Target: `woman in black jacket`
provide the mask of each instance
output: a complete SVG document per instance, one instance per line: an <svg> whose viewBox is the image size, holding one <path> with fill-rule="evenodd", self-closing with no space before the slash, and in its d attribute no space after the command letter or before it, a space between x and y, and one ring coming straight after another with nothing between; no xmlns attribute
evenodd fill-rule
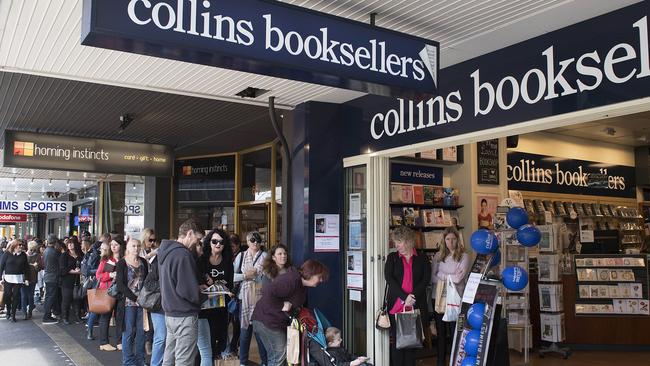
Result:
<svg viewBox="0 0 650 366"><path fill-rule="evenodd" d="M412 229L402 226L395 229L393 233L393 240L397 251L389 254L385 264L385 279L388 284L387 300L391 324L390 333L390 351L391 365L398 366L415 366L415 349L396 349L395 339L396 335L396 327L395 318L396 314L410 308L419 309L423 323L428 319L426 288L430 281L431 275L431 266L427 256L418 252L414 249L415 235Z"/></svg>
<svg viewBox="0 0 650 366"><path fill-rule="evenodd" d="M64 253L59 258L59 264L61 276L62 300L62 315L64 324L69 325L71 321L77 325L80 321L79 317L80 303L80 299L75 299L73 294L75 285L80 286L81 262L83 258L83 254L79 245L72 240L68 240Z"/></svg>
<svg viewBox="0 0 650 366"><path fill-rule="evenodd" d="M224 230L214 229L203 238L203 253L198 262L198 268L201 276L200 283L206 286L210 286L215 283L225 286L231 293L233 288L233 280L234 272L231 248L228 234ZM199 314L199 349L202 360L202 365L208 363L212 366L212 360L224 356L228 339L228 314L226 306L231 299L227 294L215 297L216 307L202 310Z"/></svg>
<svg viewBox="0 0 650 366"><path fill-rule="evenodd" d="M137 298L148 272L147 261L143 258L139 257L141 246L140 240L132 239L127 242L125 257L116 263L116 285L119 291L124 297L124 306L125 306L123 327L122 331L122 347L123 365L130 365L143 366L145 361L145 339L143 317L143 309L137 304Z"/></svg>
<svg viewBox="0 0 650 366"><path fill-rule="evenodd" d="M9 244L0 261L0 275L4 274L4 302L6 306L6 318L11 320L12 322L16 322L15 314L20 301L21 289L24 284L29 284L25 277L28 275L29 268L27 256L23 251L22 241L14 240Z"/></svg>

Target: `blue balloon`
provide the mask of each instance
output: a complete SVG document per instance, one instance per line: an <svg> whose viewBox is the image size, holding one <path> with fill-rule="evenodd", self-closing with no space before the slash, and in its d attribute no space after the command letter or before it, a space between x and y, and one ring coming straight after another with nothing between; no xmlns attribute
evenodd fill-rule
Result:
<svg viewBox="0 0 650 366"><path fill-rule="evenodd" d="M489 267L493 267L499 265L501 261L501 254L500 249L497 249L496 253L495 251L490 261Z"/></svg>
<svg viewBox="0 0 650 366"><path fill-rule="evenodd" d="M492 231L485 229L479 229L472 234L471 239L471 245L474 250L479 254L488 254L493 252L497 250L499 245L497 236Z"/></svg>
<svg viewBox="0 0 650 366"><path fill-rule="evenodd" d="M506 217L506 221L512 228L517 229L521 226L528 223L529 220L528 215L525 209L521 207L513 207L508 210Z"/></svg>
<svg viewBox="0 0 650 366"><path fill-rule="evenodd" d="M518 266L507 266L502 272L502 282L506 288L512 291L520 291L526 287L528 283L528 273L522 268Z"/></svg>
<svg viewBox="0 0 650 366"><path fill-rule="evenodd" d="M461 366L475 366L477 361L476 357L468 356L466 356L463 360L461 364Z"/></svg>
<svg viewBox="0 0 650 366"><path fill-rule="evenodd" d="M535 226L530 224L527 224L520 227L517 230L516 236L519 243L524 246L528 247L532 247L538 244L541 239L541 233L539 229Z"/></svg>
<svg viewBox="0 0 650 366"><path fill-rule="evenodd" d="M465 350L467 356L475 357L478 353L479 346L480 342L480 331L476 329L472 330L466 335L465 340L464 350Z"/></svg>
<svg viewBox="0 0 650 366"><path fill-rule="evenodd" d="M467 321L471 328L476 330L480 330L483 323L484 314L485 314L486 307L484 303L477 302L472 305L469 309L467 315Z"/></svg>

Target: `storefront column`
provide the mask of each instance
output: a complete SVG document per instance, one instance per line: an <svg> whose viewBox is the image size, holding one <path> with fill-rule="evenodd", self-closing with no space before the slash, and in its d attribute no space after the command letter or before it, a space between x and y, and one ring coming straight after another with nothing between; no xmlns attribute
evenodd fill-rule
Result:
<svg viewBox="0 0 650 366"><path fill-rule="evenodd" d="M144 228L153 228L155 232L159 235L157 238L164 238L170 233L171 215L171 192L172 186L170 178L158 177L145 177L144 182L145 186L144 191Z"/></svg>
<svg viewBox="0 0 650 366"><path fill-rule="evenodd" d="M342 275L342 243L339 247L340 251L336 253L314 253L314 214L341 214L343 210L343 166L341 156L339 136L344 125L343 111L346 107L340 105L315 102L298 105L294 111L293 121L285 122L283 128L292 154L290 177L292 184L291 196L292 202L290 244L292 260L297 267L307 259L316 259L327 265L330 271L330 280L309 291L309 307L320 309L335 326L341 327L343 314L342 306L345 287L345 279ZM340 216L340 223L345 221ZM339 236L343 234L342 227Z"/></svg>

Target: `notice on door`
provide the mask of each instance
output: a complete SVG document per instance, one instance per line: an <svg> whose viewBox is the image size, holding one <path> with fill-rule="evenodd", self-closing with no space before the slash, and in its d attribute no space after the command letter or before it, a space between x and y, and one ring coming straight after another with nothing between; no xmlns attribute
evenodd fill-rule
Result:
<svg viewBox="0 0 650 366"><path fill-rule="evenodd" d="M339 246L340 240L339 236L340 230L339 219L339 215L335 214L314 214L314 252L340 252Z"/></svg>

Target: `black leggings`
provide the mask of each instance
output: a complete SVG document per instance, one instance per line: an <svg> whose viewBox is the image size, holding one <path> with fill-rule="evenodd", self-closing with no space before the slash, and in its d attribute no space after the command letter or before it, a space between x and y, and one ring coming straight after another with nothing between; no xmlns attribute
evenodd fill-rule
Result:
<svg viewBox="0 0 650 366"><path fill-rule="evenodd" d="M210 310L210 314L207 318L210 329L210 334L213 357L214 358L221 355L221 354L226 348L228 340L228 315L227 308L218 308Z"/></svg>
<svg viewBox="0 0 650 366"><path fill-rule="evenodd" d="M115 343L116 345L121 343L122 331L122 325L124 318L124 300L117 301L117 303L113 311L105 314L101 314L99 318L99 335L100 345L110 344L109 334L109 330L110 320L114 313L115 315Z"/></svg>
<svg viewBox="0 0 650 366"><path fill-rule="evenodd" d="M7 317L15 313L17 309L20 302L21 294L21 290L22 284L17 284L5 282L4 287L4 300L7 313Z"/></svg>
<svg viewBox="0 0 650 366"><path fill-rule="evenodd" d="M71 321L79 321L80 300L74 300L73 293L74 287L66 286L62 286L62 316L64 320Z"/></svg>
<svg viewBox="0 0 650 366"><path fill-rule="evenodd" d="M445 316L434 311L433 313L437 334L437 365L440 366L448 364L445 362L447 354L447 345L448 329L455 329L455 322L445 322L441 319ZM435 310L435 299L434 301L434 308Z"/></svg>

